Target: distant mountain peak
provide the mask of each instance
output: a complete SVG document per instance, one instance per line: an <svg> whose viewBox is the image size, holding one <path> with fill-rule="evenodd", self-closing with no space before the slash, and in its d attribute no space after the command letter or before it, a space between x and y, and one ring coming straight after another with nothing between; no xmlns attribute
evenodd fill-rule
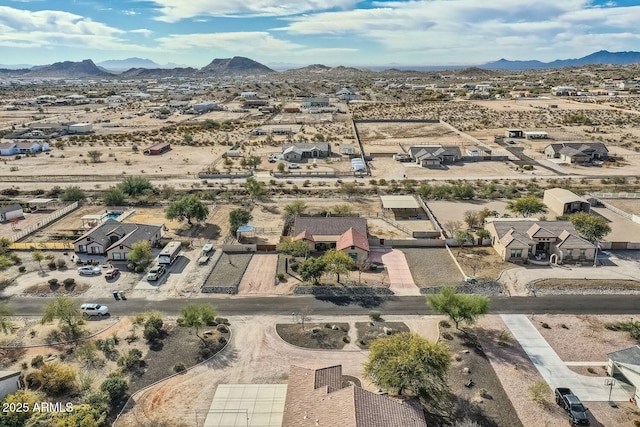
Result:
<svg viewBox="0 0 640 427"><path fill-rule="evenodd" d="M59 62L49 65L40 67L29 72L27 76L40 77L65 78L77 78L98 77L111 76L111 74L102 70L90 59L86 59L79 62L67 61Z"/></svg>
<svg viewBox="0 0 640 427"><path fill-rule="evenodd" d="M640 52L631 51L615 52L610 52L606 50L601 50L590 54L581 58L573 59L556 60L551 62L542 62L534 60L516 61L510 61L503 58L499 60L479 66L484 69L505 70L512 70L543 69L568 67L598 64L603 64L626 65L640 62Z"/></svg>
<svg viewBox="0 0 640 427"><path fill-rule="evenodd" d="M216 58L208 65L200 69L200 74L215 75L245 75L256 74L275 73L276 71L262 64L248 58L236 56L232 58Z"/></svg>

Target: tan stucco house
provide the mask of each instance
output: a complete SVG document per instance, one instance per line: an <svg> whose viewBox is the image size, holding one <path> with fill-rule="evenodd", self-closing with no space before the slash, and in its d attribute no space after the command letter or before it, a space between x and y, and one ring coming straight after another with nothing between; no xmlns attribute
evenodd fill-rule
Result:
<svg viewBox="0 0 640 427"><path fill-rule="evenodd" d="M568 221L540 221L533 219L509 219L495 218L489 219L484 228L491 234L491 244L504 261L511 262L531 262L547 263L551 261L559 263L574 262L588 262L594 260L595 250L595 245L580 237L572 223Z"/></svg>

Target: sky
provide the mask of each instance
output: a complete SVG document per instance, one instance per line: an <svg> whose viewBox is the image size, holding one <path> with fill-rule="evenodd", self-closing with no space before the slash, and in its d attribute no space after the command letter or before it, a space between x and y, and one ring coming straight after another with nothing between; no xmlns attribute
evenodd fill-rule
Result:
<svg viewBox="0 0 640 427"><path fill-rule="evenodd" d="M161 64L173 63L201 68L216 58L247 57L267 65L287 64L303 66L313 64L354 66L409 65L430 66L453 65L479 65L500 59L551 61L557 59L578 58L599 50L619 51L640 50L640 32L637 28L640 11L640 0L370 0L0 0L0 64L21 64L42 65L60 61L78 61L91 58L94 62L132 57L147 58Z"/></svg>

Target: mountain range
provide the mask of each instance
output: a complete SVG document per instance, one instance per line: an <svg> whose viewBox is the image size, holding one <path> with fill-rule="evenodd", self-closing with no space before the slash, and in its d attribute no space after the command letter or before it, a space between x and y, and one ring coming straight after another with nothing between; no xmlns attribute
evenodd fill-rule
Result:
<svg viewBox="0 0 640 427"><path fill-rule="evenodd" d="M182 67L175 64L160 65L148 59L136 58L104 61L97 64L88 59L79 62L65 61L48 65L17 69L13 66L0 66L0 75L15 77L52 78L108 78L117 75L123 78L200 77L214 77L260 75L279 72L248 58L236 56L232 58L215 59L203 68ZM627 65L640 62L640 52L610 52L602 50L578 59L557 60L550 62L532 61L511 61L504 59L474 67L485 70L511 70L546 69L599 64ZM314 64L305 67L286 70L292 73L319 73L371 71L428 71L462 69L466 67L400 66L394 64L393 68L371 67L360 69L340 66L336 67L329 67L319 64Z"/></svg>

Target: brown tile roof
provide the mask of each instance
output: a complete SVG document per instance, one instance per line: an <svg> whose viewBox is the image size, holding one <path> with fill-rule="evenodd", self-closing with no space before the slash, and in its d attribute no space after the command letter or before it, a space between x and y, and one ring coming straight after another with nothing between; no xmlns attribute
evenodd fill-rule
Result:
<svg viewBox="0 0 640 427"><path fill-rule="evenodd" d="M342 250L354 246L363 250L369 252L370 250L369 244L367 238L353 229L354 228L350 228L346 232L342 234L336 243L336 250Z"/></svg>
<svg viewBox="0 0 640 427"><path fill-rule="evenodd" d="M319 369L314 369L292 366L290 370L282 427L313 427L317 426L336 427L427 427L421 407L413 401L402 401L376 394L355 386L341 388L341 365Z"/></svg>
<svg viewBox="0 0 640 427"><path fill-rule="evenodd" d="M352 228L362 235L367 237L367 222L366 218L356 217L296 217L293 235L296 236L305 230L317 238L319 236L335 235L339 236L346 232L350 228Z"/></svg>
<svg viewBox="0 0 640 427"><path fill-rule="evenodd" d="M293 238L293 240L307 240L313 242L315 241L312 234L310 233L306 230L304 230Z"/></svg>

